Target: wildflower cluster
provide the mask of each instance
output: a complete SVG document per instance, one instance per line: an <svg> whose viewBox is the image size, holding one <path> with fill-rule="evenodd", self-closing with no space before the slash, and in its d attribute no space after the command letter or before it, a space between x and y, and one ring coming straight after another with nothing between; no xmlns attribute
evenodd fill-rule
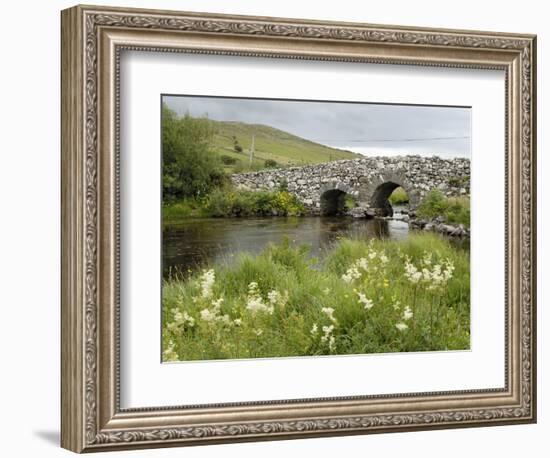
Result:
<svg viewBox="0 0 550 458"><path fill-rule="evenodd" d="M334 316L334 309L331 307L324 307L323 309L322 307L322 312L327 316L332 323L336 324L337 322L336 318Z"/></svg>
<svg viewBox="0 0 550 458"><path fill-rule="evenodd" d="M163 361L177 361L178 359L178 355L176 351L175 350L175 345L173 341L169 340L168 344L163 352Z"/></svg>
<svg viewBox="0 0 550 458"><path fill-rule="evenodd" d="M173 320L167 324L167 329L175 333L179 333L183 332L185 328L191 328L195 326L195 319L191 316L185 311L181 312L178 308L174 308L171 310L173 314Z"/></svg>
<svg viewBox="0 0 550 458"><path fill-rule="evenodd" d="M428 290L434 290L445 285L452 277L456 266L448 259L444 260L443 263L438 263L434 264L432 260L432 254L425 252L419 267L415 266L407 256L405 260L405 276L411 283L416 284L421 283L425 284Z"/></svg>
<svg viewBox="0 0 550 458"><path fill-rule="evenodd" d="M409 326L406 322L413 318L413 312L409 306L406 306L401 316L402 320L394 326L400 331L404 331L407 330Z"/></svg>
<svg viewBox="0 0 550 458"><path fill-rule="evenodd" d="M287 299L276 290L269 291L267 295L267 303L262 297L256 282L251 282L248 286L248 293L246 307L247 310L254 314L258 312L263 312L272 315L274 312L276 304L283 307Z"/></svg>
<svg viewBox="0 0 550 458"><path fill-rule="evenodd" d="M323 333L321 337L321 341L328 344L329 349L331 352L334 351L335 347L335 338L333 334L334 328L335 328L334 324L330 324L332 325L324 326L322 327Z"/></svg>
<svg viewBox="0 0 550 458"><path fill-rule="evenodd" d="M227 325L232 324L232 320L228 314L222 314L221 310L221 306L224 300L222 296L216 300L212 300L211 304L213 308L205 308L200 311L200 319L209 324L217 323L221 323Z"/></svg>
<svg viewBox="0 0 550 458"><path fill-rule="evenodd" d="M214 283L215 283L215 272L213 268L209 270L204 272L200 278L201 294L202 298L208 299L207 298L211 297Z"/></svg>
<svg viewBox="0 0 550 458"><path fill-rule="evenodd" d="M366 295L360 292L357 292L358 297L359 297L358 301L364 306L364 309L368 311L369 310L373 307L374 304L372 300L366 297Z"/></svg>
<svg viewBox="0 0 550 458"><path fill-rule="evenodd" d="M389 259L384 251L377 251L371 248L365 257L361 257L353 264L349 267L345 274L342 275L342 280L347 283L351 283L361 278L364 273L369 272L376 272L384 267L389 261Z"/></svg>
<svg viewBox="0 0 550 458"><path fill-rule="evenodd" d="M408 241L378 241L367 243L357 240L341 240L314 267L307 254L296 247L282 246L271 247L263 254L247 256L216 269L208 268L186 278L166 281L163 287L163 361L249 358L387 352L469 348L469 299L468 251L455 248L437 236L423 235L409 235Z"/></svg>

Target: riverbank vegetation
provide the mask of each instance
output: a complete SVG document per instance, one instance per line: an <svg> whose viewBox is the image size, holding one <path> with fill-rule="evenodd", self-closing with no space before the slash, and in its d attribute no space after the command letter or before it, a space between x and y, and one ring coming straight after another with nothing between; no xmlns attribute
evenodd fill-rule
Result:
<svg viewBox="0 0 550 458"><path fill-rule="evenodd" d="M399 185L392 193L388 199L391 205L401 205L409 203L409 199L408 195L404 189L400 186Z"/></svg>
<svg viewBox="0 0 550 458"><path fill-rule="evenodd" d="M469 329L469 254L434 234L416 234L403 241L375 240L368 242L347 239L341 240L328 251L321 262L309 256L307 247L294 245L289 241L279 245L270 245L259 255L241 254L237 260L228 264L213 265L188 277L172 277L163 283L163 361L172 361L369 353L468 349L470 344Z"/></svg>
<svg viewBox="0 0 550 458"><path fill-rule="evenodd" d="M200 198L196 197L186 198L172 202L164 203L163 208L163 224L168 225L176 225L182 218L197 217L240 217L263 216L300 216L306 213L305 207L294 195L283 189L274 191L256 191L238 190L230 186L213 189L207 196Z"/></svg>
<svg viewBox="0 0 550 458"><path fill-rule="evenodd" d="M442 218L444 222L451 224L461 224L469 228L470 226L470 201L469 197L446 197L438 190L434 189L427 194L418 207L416 211L417 216L422 218L433 219L438 217Z"/></svg>

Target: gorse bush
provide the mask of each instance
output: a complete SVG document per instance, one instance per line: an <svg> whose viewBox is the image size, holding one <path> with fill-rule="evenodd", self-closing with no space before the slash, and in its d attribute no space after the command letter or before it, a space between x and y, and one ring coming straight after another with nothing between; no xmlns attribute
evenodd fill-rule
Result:
<svg viewBox="0 0 550 458"><path fill-rule="evenodd" d="M243 254L233 264L214 266L184 280L176 279L165 281L163 288L163 361L317 355L468 349L470 344L469 269L469 255L435 234L418 234L405 241L389 241L377 240L370 242L342 240L330 250L322 264L309 257L307 248L287 242L267 247L259 256Z"/></svg>
<svg viewBox="0 0 550 458"><path fill-rule="evenodd" d="M438 190L431 190L426 196L417 208L417 215L426 218L434 218L440 216L447 222L451 224L462 224L468 227L470 226L470 199L467 197L446 197Z"/></svg>

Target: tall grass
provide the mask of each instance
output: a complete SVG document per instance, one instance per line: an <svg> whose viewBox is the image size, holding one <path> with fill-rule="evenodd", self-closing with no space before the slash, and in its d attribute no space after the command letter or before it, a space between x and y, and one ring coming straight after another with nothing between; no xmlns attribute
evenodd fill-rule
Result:
<svg viewBox="0 0 550 458"><path fill-rule="evenodd" d="M256 256L244 254L233 264L215 266L201 274L187 279L170 279L163 284L163 357L165 361L367 353L469 349L470 308L469 303L469 255L435 234L411 235L406 241L364 241L342 240L329 251L322 263L308 257L307 248L286 242L280 245L272 245Z"/></svg>

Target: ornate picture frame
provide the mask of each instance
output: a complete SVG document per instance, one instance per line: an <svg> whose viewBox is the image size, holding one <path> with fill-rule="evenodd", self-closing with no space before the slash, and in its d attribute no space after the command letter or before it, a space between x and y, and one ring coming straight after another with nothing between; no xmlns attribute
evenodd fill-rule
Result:
<svg viewBox="0 0 550 458"><path fill-rule="evenodd" d="M373 25L86 6L76 6L62 12L62 275L61 334L62 387L61 446L76 452L83 452L263 440L526 423L536 422L536 36L529 35ZM120 56L124 50L254 57L501 70L505 72L506 225L505 358L505 388L498 389L396 394L376 396L348 396L342 392L342 397L132 409L120 408L119 295L119 190Z"/></svg>

